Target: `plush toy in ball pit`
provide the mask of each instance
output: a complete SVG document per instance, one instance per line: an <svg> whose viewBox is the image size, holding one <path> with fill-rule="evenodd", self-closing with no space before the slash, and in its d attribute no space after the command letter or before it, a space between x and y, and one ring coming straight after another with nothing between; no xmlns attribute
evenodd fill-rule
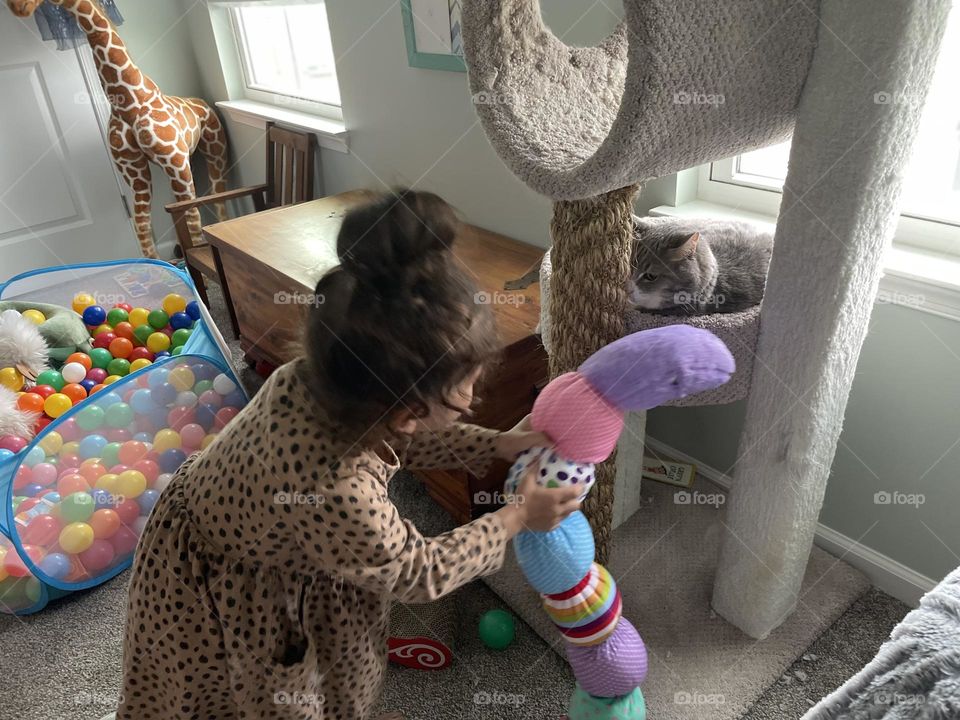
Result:
<svg viewBox="0 0 960 720"><path fill-rule="evenodd" d="M0 460L8 452L13 454L33 436L36 422L41 413L21 406L18 394L34 381L47 367L47 345L37 326L36 320L8 307L0 312Z"/></svg>
<svg viewBox="0 0 960 720"><path fill-rule="evenodd" d="M534 404L531 421L533 429L547 433L555 442L554 449L534 448L521 454L508 474L504 492L512 494L529 466L539 460L538 483L546 487L581 486L586 497L594 483L594 465L609 457L622 431L625 412L650 409L671 400L718 387L727 381L736 369L733 358L726 346L710 332L684 325L674 325L638 332L611 343L587 359L576 371L560 375L544 388ZM640 686L647 673L647 652L638 631L622 614L622 598L613 575L594 560L594 537L585 516L577 510L549 533L525 531L513 538L518 564L530 584L542 595L544 608L561 633L577 683L568 711L569 720L596 718L643 720L647 714Z"/></svg>

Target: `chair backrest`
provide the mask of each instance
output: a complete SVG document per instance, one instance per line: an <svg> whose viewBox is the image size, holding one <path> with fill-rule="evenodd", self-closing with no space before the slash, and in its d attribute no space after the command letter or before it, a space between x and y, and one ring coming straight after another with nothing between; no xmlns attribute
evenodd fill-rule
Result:
<svg viewBox="0 0 960 720"><path fill-rule="evenodd" d="M303 202L314 199L314 162L316 143L314 134L309 132L301 132L279 127L269 122L266 130L267 152L267 161L266 174L268 207L275 207Z"/></svg>

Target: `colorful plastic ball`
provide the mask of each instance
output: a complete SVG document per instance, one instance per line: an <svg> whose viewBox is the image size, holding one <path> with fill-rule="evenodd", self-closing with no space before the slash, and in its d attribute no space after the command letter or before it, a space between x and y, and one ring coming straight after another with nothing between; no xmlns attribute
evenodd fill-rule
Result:
<svg viewBox="0 0 960 720"><path fill-rule="evenodd" d="M94 511L94 501L91 495L86 492L77 492L64 496L59 507L59 514L66 523L86 522L92 515Z"/></svg>
<svg viewBox="0 0 960 720"><path fill-rule="evenodd" d="M238 388L225 397L224 395L223 404L225 406L231 406L238 410L246 404L246 398L243 392L240 388Z"/></svg>
<svg viewBox="0 0 960 720"><path fill-rule="evenodd" d="M53 420L45 415L40 416L42 417L37 418L35 425L35 430L34 435L39 435Z"/></svg>
<svg viewBox="0 0 960 720"><path fill-rule="evenodd" d="M36 465L31 469L34 481L43 486L49 486L56 481L58 473L56 467L50 463L43 462Z"/></svg>
<svg viewBox="0 0 960 720"><path fill-rule="evenodd" d="M108 426L119 429L128 427L133 423L134 417L134 411L127 403L121 402L109 406L106 411L106 422Z"/></svg>
<svg viewBox="0 0 960 720"><path fill-rule="evenodd" d="M46 456L45 452L38 446L34 446L26 455L23 460L23 464L30 468L32 468L39 463L43 462Z"/></svg>
<svg viewBox="0 0 960 720"><path fill-rule="evenodd" d="M91 434L81 440L78 452L81 458L86 459L99 457L103 449L108 443L107 439L103 436L98 434Z"/></svg>
<svg viewBox="0 0 960 720"><path fill-rule="evenodd" d="M90 351L90 358L94 368L106 370L107 367L113 358L108 349L104 347L96 347ZM98 379L89 375L92 370L88 372L88 376L92 379Z"/></svg>
<svg viewBox="0 0 960 720"><path fill-rule="evenodd" d="M94 349L99 349L108 350L111 343L117 338L116 334L111 331L103 331L96 335L92 343Z"/></svg>
<svg viewBox="0 0 960 720"><path fill-rule="evenodd" d="M191 423L183 426L179 430L182 442L187 448L199 449L203 441L207 434L205 429L197 423Z"/></svg>
<svg viewBox="0 0 960 720"><path fill-rule="evenodd" d="M7 450L14 454L19 452L25 448L28 443L28 441L24 438L12 435L4 435L0 437L0 449Z"/></svg>
<svg viewBox="0 0 960 720"><path fill-rule="evenodd" d="M72 522L64 527L59 536L59 544L66 552L75 554L82 552L90 547L95 539L93 531L90 525L85 522Z"/></svg>
<svg viewBox="0 0 960 720"><path fill-rule="evenodd" d="M72 305L72 309L78 314L82 315L87 308L96 304L96 299L91 295L87 293L79 293L73 298Z"/></svg>
<svg viewBox="0 0 960 720"><path fill-rule="evenodd" d="M25 412L30 412L43 413L44 399L41 395L31 392L26 392L19 396L17 400L17 405L19 409Z"/></svg>
<svg viewBox="0 0 960 720"><path fill-rule="evenodd" d="M94 487L89 492L94 501L94 506L95 510L90 522L93 527L93 519L100 510L105 509L110 509L114 504L114 499L113 494L104 489ZM96 527L94 527L95 532L96 534Z"/></svg>
<svg viewBox="0 0 960 720"><path fill-rule="evenodd" d="M42 371L37 377L36 382L36 386L49 386L54 388L55 392L59 392L65 383L64 379L60 372L50 369Z"/></svg>
<svg viewBox="0 0 960 720"><path fill-rule="evenodd" d="M200 403L195 410L196 422L208 431L214 427L216 420L216 414L219 410L219 406L204 403Z"/></svg>
<svg viewBox="0 0 960 720"><path fill-rule="evenodd" d="M192 370L187 365L181 365L171 370L168 379L169 383L179 392L191 390L196 382L196 378Z"/></svg>
<svg viewBox="0 0 960 720"><path fill-rule="evenodd" d="M94 573L102 571L108 567L113 563L116 553L114 546L106 540L95 538L89 548L79 554L78 558L81 563L89 573Z"/></svg>
<svg viewBox="0 0 960 720"><path fill-rule="evenodd" d="M194 321L187 313L180 311L182 312L177 312L170 315L170 325L174 330L187 329L191 328Z"/></svg>
<svg viewBox="0 0 960 720"><path fill-rule="evenodd" d="M57 482L57 490L62 498L66 498L76 493L86 493L90 488L90 483L85 477L69 469Z"/></svg>
<svg viewBox="0 0 960 720"><path fill-rule="evenodd" d="M39 570L48 577L55 580L61 580L67 576L71 570L71 562L68 556L62 553L55 552L47 554L38 565Z"/></svg>
<svg viewBox="0 0 960 720"><path fill-rule="evenodd" d="M117 514L124 525L129 525L140 515L140 508L135 499L129 498L125 498L114 506L114 510Z"/></svg>
<svg viewBox="0 0 960 720"><path fill-rule="evenodd" d="M513 642L515 635L515 621L511 614L501 609L493 609L481 616L478 626L478 632L481 640L488 647L495 650L503 650Z"/></svg>
<svg viewBox="0 0 960 720"><path fill-rule="evenodd" d="M116 337L113 327L106 323L104 323L94 328L90 333L92 337L96 338L102 335L109 334L113 337Z"/></svg>
<svg viewBox="0 0 960 720"><path fill-rule="evenodd" d="M80 380L79 386L83 388L87 396L89 396L94 387L98 384L93 380L88 379Z"/></svg>
<svg viewBox="0 0 960 720"><path fill-rule="evenodd" d="M63 437L59 432L51 431L44 435L44 437L40 439L39 446L49 455L54 455L59 451L63 444Z"/></svg>
<svg viewBox="0 0 960 720"><path fill-rule="evenodd" d="M22 491L26 496L30 497L34 497L40 495L45 489L40 484L32 483L25 486Z"/></svg>
<svg viewBox="0 0 960 720"><path fill-rule="evenodd" d="M127 322L121 322L114 326L113 331L118 339L124 339L133 343L135 343L136 339L134 332L134 326Z"/></svg>
<svg viewBox="0 0 960 720"><path fill-rule="evenodd" d="M217 431L223 430L226 426L239 412L238 408L233 406L227 406L229 407L224 407L217 411L214 426Z"/></svg>
<svg viewBox="0 0 960 720"><path fill-rule="evenodd" d="M71 468L78 468L82 459L77 455L72 453L59 455L59 467L64 469Z"/></svg>
<svg viewBox="0 0 960 720"><path fill-rule="evenodd" d="M101 507L94 512L90 519L89 523L94 532L95 537L101 539L105 539L110 537L117 532L121 526L121 520L116 511L107 507Z"/></svg>
<svg viewBox="0 0 960 720"><path fill-rule="evenodd" d="M180 436L177 432L171 429L164 429L157 432L154 438L153 448L155 452L162 453L167 450L180 448L182 444Z"/></svg>
<svg viewBox="0 0 960 720"><path fill-rule="evenodd" d="M21 542L33 545L47 546L56 541L62 528L62 523L55 516L48 514L42 514L32 518L26 524L20 531L20 536Z"/></svg>
<svg viewBox="0 0 960 720"><path fill-rule="evenodd" d="M159 331L168 325L169 321L169 314L161 310L154 310L149 313L147 320L147 323L156 330Z"/></svg>
<svg viewBox="0 0 960 720"><path fill-rule="evenodd" d="M157 490L151 489L147 489L136 499L140 507L142 515L147 515L152 511L160 496L160 494Z"/></svg>
<svg viewBox="0 0 960 720"><path fill-rule="evenodd" d="M166 335L160 332L153 332L147 339L145 343L147 348L152 352L156 353L168 350L171 344L170 338Z"/></svg>
<svg viewBox="0 0 960 720"><path fill-rule="evenodd" d="M128 441L121 445L117 454L119 462L125 465L130 466L146 458L149 452L147 445L141 442L133 441Z"/></svg>
<svg viewBox="0 0 960 720"><path fill-rule="evenodd" d="M213 381L213 388L219 395L227 395L234 391L237 387L236 383L228 375L221 373L216 376Z"/></svg>
<svg viewBox="0 0 960 720"><path fill-rule="evenodd" d="M180 346L174 347L171 352L171 355L175 357L179 356L183 353L184 349L184 346Z"/></svg>
<svg viewBox="0 0 960 720"><path fill-rule="evenodd" d="M178 329L173 332L171 338L171 344L174 348L183 347L191 337L192 331L188 329Z"/></svg>
<svg viewBox="0 0 960 720"><path fill-rule="evenodd" d="M149 412L155 407L152 398L151 390L142 387L134 392L129 401L130 405L136 413L144 414Z"/></svg>
<svg viewBox="0 0 960 720"><path fill-rule="evenodd" d="M135 308L128 312L128 320L135 328L147 324L149 315L149 310L142 308Z"/></svg>
<svg viewBox="0 0 960 720"><path fill-rule="evenodd" d="M15 367L5 367L0 369L0 385L8 389L13 392L20 392L24 385L24 377Z"/></svg>
<svg viewBox="0 0 960 720"><path fill-rule="evenodd" d="M145 323L135 327L134 332L135 341L145 346L149 338L156 331L149 324Z"/></svg>
<svg viewBox="0 0 960 720"><path fill-rule="evenodd" d="M101 384L108 374L105 368L96 367L91 369L87 372L86 379L92 381L96 384Z"/></svg>
<svg viewBox="0 0 960 720"><path fill-rule="evenodd" d="M47 318L43 313L35 309L27 309L21 313L21 317L28 320L34 324L39 326L46 322Z"/></svg>
<svg viewBox="0 0 960 720"><path fill-rule="evenodd" d="M186 455L181 449L170 449L162 452L159 457L158 464L164 473L174 473L186 459Z"/></svg>
<svg viewBox="0 0 960 720"><path fill-rule="evenodd" d="M160 473L159 465L154 460L146 458L135 463L131 467L131 469L140 472L145 476L148 486L151 486L156 480Z"/></svg>
<svg viewBox="0 0 960 720"><path fill-rule="evenodd" d="M148 366L152 365L152 360L145 358L139 358L130 362L130 373L136 372Z"/></svg>
<svg viewBox="0 0 960 720"><path fill-rule="evenodd" d="M175 402L177 406L185 408L192 408L196 406L198 402L196 394L189 390L178 392Z"/></svg>
<svg viewBox="0 0 960 720"><path fill-rule="evenodd" d="M194 320L199 320L201 316L200 306L198 301L194 300L187 303L185 308L185 312Z"/></svg>
<svg viewBox="0 0 960 720"><path fill-rule="evenodd" d="M171 473L163 473L159 475L154 483L153 488L154 489L160 492L163 492L173 479L174 475Z"/></svg>
<svg viewBox="0 0 960 720"><path fill-rule="evenodd" d="M155 354L145 347L135 347L131 352L128 358L132 363L141 359L145 359L152 362L155 358Z"/></svg>
<svg viewBox="0 0 960 720"><path fill-rule="evenodd" d="M109 376L104 380L103 385L107 386L111 385L122 379L123 376L115 374Z"/></svg>
<svg viewBox="0 0 960 720"><path fill-rule="evenodd" d="M177 389L171 383L165 383L157 387L153 387L151 391L151 395L155 405L165 407L174 402L178 393Z"/></svg>
<svg viewBox="0 0 960 720"><path fill-rule="evenodd" d="M159 367L152 371L147 379L148 385L151 389L155 389L167 383L170 371L163 367Z"/></svg>
<svg viewBox="0 0 960 720"><path fill-rule="evenodd" d="M89 326L98 326L105 322L107 318L107 313L105 309L98 305L93 305L84 309L82 313L83 323Z"/></svg>
<svg viewBox="0 0 960 720"><path fill-rule="evenodd" d="M44 403L44 412L50 417L55 419L58 418L71 409L73 403L67 395L57 392L47 398Z"/></svg>
<svg viewBox="0 0 960 720"><path fill-rule="evenodd" d="M33 482L33 472L31 468L21 465L14 477L13 484L14 490L19 490Z"/></svg>
<svg viewBox="0 0 960 720"><path fill-rule="evenodd" d="M130 361L119 357L112 360L107 366L107 370L110 376L114 376L123 377L130 373ZM105 384L111 384L105 382Z"/></svg>
<svg viewBox="0 0 960 720"><path fill-rule="evenodd" d="M117 484L118 493L125 498L136 498L146 490L147 484L146 478L141 472L134 470L127 470L119 474Z"/></svg>
<svg viewBox="0 0 960 720"><path fill-rule="evenodd" d="M68 362L61 368L61 375L66 383L78 383L85 379L88 370L85 366L78 362Z"/></svg>
<svg viewBox="0 0 960 720"><path fill-rule="evenodd" d="M187 306L187 300L179 294L171 293L164 297L161 304L163 309L169 316L179 312L184 312Z"/></svg>
<svg viewBox="0 0 960 720"><path fill-rule="evenodd" d="M204 450L218 437L214 434L208 434L203 440L200 447L201 450Z"/></svg>
<svg viewBox="0 0 960 720"><path fill-rule="evenodd" d="M61 393L69 398L72 404L75 405L85 400L88 396L88 392L80 384L74 383L68 383L62 388Z"/></svg>
<svg viewBox="0 0 960 720"><path fill-rule="evenodd" d="M92 405L80 409L74 418L78 427L85 431L92 431L101 427L104 423L106 414L104 409L97 405Z"/></svg>
<svg viewBox="0 0 960 720"><path fill-rule="evenodd" d="M14 456L14 453L8 449L4 448L0 448L0 463L1 463Z"/></svg>
<svg viewBox="0 0 960 720"><path fill-rule="evenodd" d="M168 351L163 351L155 354L156 361L157 360L159 360L163 358L170 357L171 357L171 353Z"/></svg>
<svg viewBox="0 0 960 720"><path fill-rule="evenodd" d="M114 327L120 323L127 322L130 314L122 308L115 307L106 312L106 322Z"/></svg>
<svg viewBox="0 0 960 720"><path fill-rule="evenodd" d="M71 364L78 364L84 368L85 373L90 371L89 370L93 367L91 359L87 353L77 352L69 355L65 361L64 367Z"/></svg>
<svg viewBox="0 0 960 720"><path fill-rule="evenodd" d="M184 426L195 422L195 413L190 407L184 406L179 404L172 408L167 415L167 424L170 429L180 432Z"/></svg>
<svg viewBox="0 0 960 720"><path fill-rule="evenodd" d="M119 302L121 303L116 303L113 307L122 309L129 313L133 310L133 307L127 303L123 302Z"/></svg>
<svg viewBox="0 0 960 720"><path fill-rule="evenodd" d="M108 540L115 550L117 557L125 557L130 555L136 548L139 537L138 533L129 527L122 527ZM131 520L131 525L136 522L138 516ZM138 507L136 503L132 501L134 507Z"/></svg>
<svg viewBox="0 0 960 720"><path fill-rule="evenodd" d="M106 385L102 383L95 385L90 389L89 395L92 396L97 393L104 389Z"/></svg>
<svg viewBox="0 0 960 720"><path fill-rule="evenodd" d="M108 348L114 358L128 359L134 348L132 341L122 337L116 337L110 344Z"/></svg>

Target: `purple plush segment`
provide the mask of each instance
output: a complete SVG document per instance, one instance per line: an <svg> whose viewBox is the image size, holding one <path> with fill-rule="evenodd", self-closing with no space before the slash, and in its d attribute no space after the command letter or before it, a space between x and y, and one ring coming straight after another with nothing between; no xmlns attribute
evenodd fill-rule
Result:
<svg viewBox="0 0 960 720"><path fill-rule="evenodd" d="M585 691L594 697L615 697L625 695L641 684L646 677L648 660L644 644L634 626L625 618L621 617L614 631L603 643L592 646L578 646L566 642L566 652L576 680Z"/></svg>
<svg viewBox="0 0 960 720"><path fill-rule="evenodd" d="M726 382L735 371L735 362L729 350L714 334L702 329L679 324L641 331L624 337L604 347L587 359L578 370L598 393L621 410L630 411L651 409L669 401L718 387Z"/></svg>

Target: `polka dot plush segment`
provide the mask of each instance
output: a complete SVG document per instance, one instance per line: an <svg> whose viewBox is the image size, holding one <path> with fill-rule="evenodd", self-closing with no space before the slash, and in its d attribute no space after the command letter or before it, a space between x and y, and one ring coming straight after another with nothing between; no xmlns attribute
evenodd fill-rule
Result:
<svg viewBox="0 0 960 720"><path fill-rule="evenodd" d="M557 452L562 456L578 462L601 462L609 456L615 446L623 427L623 413L602 397L587 380L585 376L577 372L570 372L557 377L546 386L535 401L531 419L533 427L548 434L556 444Z"/></svg>
<svg viewBox="0 0 960 720"><path fill-rule="evenodd" d="M566 592L543 596L544 609L556 625L561 628L574 628L587 625L606 614L613 605L617 594L617 585L607 570L601 565L594 563L588 573L580 583Z"/></svg>
<svg viewBox="0 0 960 720"><path fill-rule="evenodd" d="M578 584L588 572L594 559L594 540L591 528L585 516L579 510L570 514L558 527L547 533L524 531L515 536L513 540L514 550L519 566L530 584L541 594L560 593Z"/></svg>
<svg viewBox="0 0 960 720"><path fill-rule="evenodd" d="M624 696L610 698L592 696L578 683L571 698L568 714L569 720L646 720L646 705L641 691L639 687Z"/></svg>
<svg viewBox="0 0 960 720"><path fill-rule="evenodd" d="M507 494L514 493L528 467L539 459L539 469L537 477L537 484L550 488L571 486L575 485L584 488L580 497L581 501L587 496L595 481L595 467L593 463L576 463L558 456L556 452L548 448L532 448L521 452L508 472L504 487Z"/></svg>
<svg viewBox="0 0 960 720"><path fill-rule="evenodd" d="M637 630L627 618L622 617L611 635L602 643L590 646L566 645L568 659L574 674L582 688L591 695L601 697L614 697L628 694L645 680L648 667L648 656L643 642Z"/></svg>

